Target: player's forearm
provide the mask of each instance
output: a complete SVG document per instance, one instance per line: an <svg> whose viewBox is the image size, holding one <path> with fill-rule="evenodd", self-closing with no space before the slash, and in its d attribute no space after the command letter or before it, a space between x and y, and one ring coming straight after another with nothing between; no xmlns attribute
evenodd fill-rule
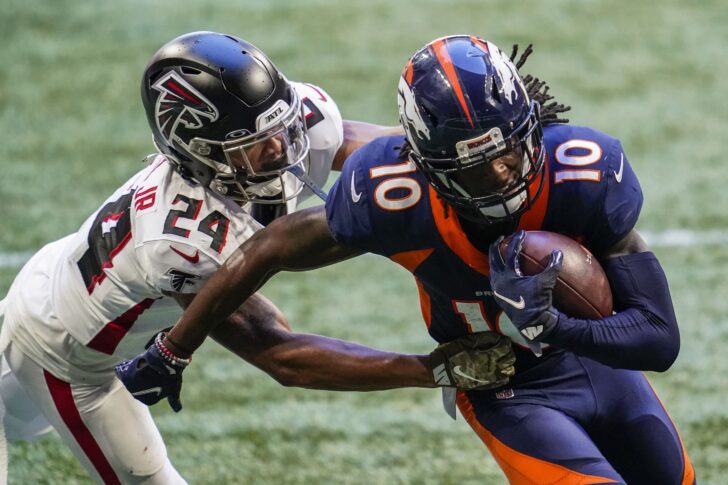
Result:
<svg viewBox="0 0 728 485"><path fill-rule="evenodd" d="M182 355L193 352L200 346L211 331L229 315L242 305L245 300L251 296L264 280L264 275L254 276L253 272L246 271L243 253L238 250L213 276L204 286L189 305L173 328L169 331L168 338L173 351L180 350ZM246 279L240 279L244 274Z"/></svg>
<svg viewBox="0 0 728 485"><path fill-rule="evenodd" d="M610 259L603 264L613 289L615 308L623 310L613 315L599 320L584 320L571 318L561 313L557 326L545 341L553 345L593 359L616 368L663 371L670 367L677 356L680 343L679 332L666 279L661 267L652 253L640 253Z"/></svg>
<svg viewBox="0 0 728 485"><path fill-rule="evenodd" d="M220 344L246 361L258 367L286 386L333 390L374 390L401 387L430 387L434 385L432 374L427 364L429 356L405 355L380 351L349 342L317 335L294 333L283 314L267 299L257 293L213 330L212 337Z"/></svg>
<svg viewBox="0 0 728 485"><path fill-rule="evenodd" d="M341 391L365 391L382 390L405 387L436 387L428 364L429 355L407 355L380 351L349 342L317 335L299 334L291 334L287 340L256 356L253 363L272 376L283 385L313 389Z"/></svg>
<svg viewBox="0 0 728 485"><path fill-rule="evenodd" d="M234 311L273 275L282 270L301 271L323 266L355 256L359 252L339 245L329 233L324 207L320 206L307 209L279 218L247 240L224 264L202 288L169 334L169 339L183 348L193 352L201 345L205 338L216 325Z"/></svg>

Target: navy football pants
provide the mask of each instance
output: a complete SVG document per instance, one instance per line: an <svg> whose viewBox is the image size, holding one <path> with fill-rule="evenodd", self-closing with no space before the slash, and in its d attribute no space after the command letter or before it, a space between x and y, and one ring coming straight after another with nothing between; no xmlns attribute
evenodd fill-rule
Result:
<svg viewBox="0 0 728 485"><path fill-rule="evenodd" d="M678 485L695 483L694 471L673 423L642 372L614 369L568 352L548 357L545 362L516 376L507 387L491 391L458 393L458 404L462 414L485 443L512 484L587 484L612 483Z"/></svg>

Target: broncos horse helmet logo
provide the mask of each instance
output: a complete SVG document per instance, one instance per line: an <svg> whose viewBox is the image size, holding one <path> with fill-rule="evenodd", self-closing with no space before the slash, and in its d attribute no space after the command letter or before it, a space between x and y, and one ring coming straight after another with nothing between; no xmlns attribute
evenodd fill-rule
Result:
<svg viewBox="0 0 728 485"><path fill-rule="evenodd" d="M430 139L430 131L419 109L413 92L404 75L400 79L398 89L398 106L402 123L405 129L412 139ZM417 150L414 144L413 149Z"/></svg>
<svg viewBox="0 0 728 485"><path fill-rule="evenodd" d="M152 87L161 93L156 102L155 113L157 127L169 145L180 123L187 129L200 129L204 124L206 119L210 122L217 121L219 114L217 108L207 99L174 71L171 71L156 82Z"/></svg>

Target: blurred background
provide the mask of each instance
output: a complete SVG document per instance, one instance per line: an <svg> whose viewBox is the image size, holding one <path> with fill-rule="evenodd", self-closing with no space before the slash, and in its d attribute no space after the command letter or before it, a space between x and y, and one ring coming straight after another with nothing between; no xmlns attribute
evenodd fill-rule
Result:
<svg viewBox="0 0 728 485"><path fill-rule="evenodd" d="M534 44L535 51L523 70L548 81L557 100L572 106L571 123L589 125L620 138L645 190L645 205L639 226L667 270L683 336L681 355L669 373L649 376L680 430L701 483L723 484L728 467L728 361L724 356L728 345L728 193L725 189L728 173L724 161L728 83L728 3L719 0L683 1L442 1L228 0L190 2L138 0L107 2L4 0L0 24L0 298L25 259L45 243L73 231L119 185L141 168L142 157L154 150L138 93L141 73L149 57L167 40L190 30L215 30L239 36L259 46L290 79L321 85L337 101L344 118L387 124L396 124L396 87L401 69L412 52L439 35L473 33L495 42L509 53L512 44ZM286 389L209 341L186 373L183 412L175 416L164 404L153 408L173 462L191 484L241 483L286 484L339 483L498 484L506 482L487 451L463 420L452 422L441 409L439 391L412 390L351 394ZM411 275L380 257L366 256L317 272L279 275L262 291L286 312L295 329L349 339L390 351L429 352L433 346L424 329ZM54 435L33 443L10 446L10 483L91 483L82 469Z"/></svg>

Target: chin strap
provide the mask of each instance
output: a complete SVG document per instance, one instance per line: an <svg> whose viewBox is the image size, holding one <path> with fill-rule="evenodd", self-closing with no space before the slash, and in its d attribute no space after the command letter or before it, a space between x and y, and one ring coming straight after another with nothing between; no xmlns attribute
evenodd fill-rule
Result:
<svg viewBox="0 0 728 485"><path fill-rule="evenodd" d="M327 195L313 180L308 174L304 168L299 165L294 165L287 171L291 173L315 194L323 201L326 201Z"/></svg>

